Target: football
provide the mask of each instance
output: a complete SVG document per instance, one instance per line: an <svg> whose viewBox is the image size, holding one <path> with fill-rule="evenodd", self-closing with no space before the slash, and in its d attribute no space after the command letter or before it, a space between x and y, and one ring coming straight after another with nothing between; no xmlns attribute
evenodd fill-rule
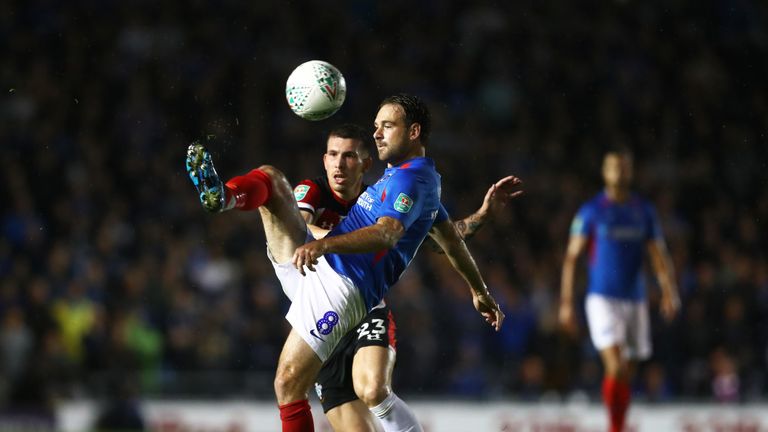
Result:
<svg viewBox="0 0 768 432"><path fill-rule="evenodd" d="M302 118L314 121L326 119L336 113L342 105L346 96L346 83L344 77L338 69L329 63L321 60L312 60L304 63L295 68L288 78L286 84L286 99L293 112Z"/></svg>

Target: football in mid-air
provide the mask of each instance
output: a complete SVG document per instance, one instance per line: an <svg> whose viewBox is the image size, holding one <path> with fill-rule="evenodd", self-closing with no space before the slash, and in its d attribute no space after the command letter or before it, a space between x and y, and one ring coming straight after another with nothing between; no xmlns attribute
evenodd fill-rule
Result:
<svg viewBox="0 0 768 432"><path fill-rule="evenodd" d="M346 95L346 83L344 77L338 69L329 63L321 60L312 60L304 63L295 68L288 78L286 84L286 99L293 112L304 119L315 121L325 119L337 112L344 102Z"/></svg>

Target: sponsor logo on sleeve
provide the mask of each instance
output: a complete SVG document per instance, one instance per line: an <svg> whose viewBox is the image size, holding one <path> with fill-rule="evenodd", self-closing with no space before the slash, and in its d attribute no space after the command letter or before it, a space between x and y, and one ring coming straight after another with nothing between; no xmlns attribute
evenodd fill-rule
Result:
<svg viewBox="0 0 768 432"><path fill-rule="evenodd" d="M409 196L404 193L400 193L394 203L394 209L401 213L408 213L411 209L413 205L413 200Z"/></svg>
<svg viewBox="0 0 768 432"><path fill-rule="evenodd" d="M367 191L365 191L359 196L357 200L357 204L367 211L371 211L373 206L374 198L369 195Z"/></svg>
<svg viewBox="0 0 768 432"><path fill-rule="evenodd" d="M294 196L297 201L304 199L310 188L308 185L299 185L295 187L294 192Z"/></svg>

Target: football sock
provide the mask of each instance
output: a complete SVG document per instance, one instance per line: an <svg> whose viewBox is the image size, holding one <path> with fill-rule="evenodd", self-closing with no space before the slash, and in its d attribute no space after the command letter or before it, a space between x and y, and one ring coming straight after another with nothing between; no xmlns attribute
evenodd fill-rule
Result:
<svg viewBox="0 0 768 432"><path fill-rule="evenodd" d="M422 428L418 422L414 414L408 406L392 392L387 398L378 405L368 409L378 418L379 418L385 432L423 432Z"/></svg>
<svg viewBox="0 0 768 432"><path fill-rule="evenodd" d="M625 418L629 405L631 396L630 391L629 384L623 381L610 377L605 377L603 383L602 388L603 400L609 414L610 425L609 432L621 432L624 426Z"/></svg>
<svg viewBox="0 0 768 432"><path fill-rule="evenodd" d="M283 432L314 432L314 424L310 406L307 399L304 399L279 406L280 415Z"/></svg>
<svg viewBox="0 0 768 432"><path fill-rule="evenodd" d="M271 195L271 179L263 170L255 169L245 175L235 177L226 182L225 211L234 208L241 210L252 210L258 208L268 200Z"/></svg>

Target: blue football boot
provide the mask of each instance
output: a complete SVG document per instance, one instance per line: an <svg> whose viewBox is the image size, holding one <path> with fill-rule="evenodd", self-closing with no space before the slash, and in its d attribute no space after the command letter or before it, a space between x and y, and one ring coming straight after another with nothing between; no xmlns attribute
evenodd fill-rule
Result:
<svg viewBox="0 0 768 432"><path fill-rule="evenodd" d="M188 148L186 159L186 169L188 174L199 194L200 201L204 209L212 213L220 212L224 207L225 194L223 184L214 167L210 153L198 141L194 141Z"/></svg>

